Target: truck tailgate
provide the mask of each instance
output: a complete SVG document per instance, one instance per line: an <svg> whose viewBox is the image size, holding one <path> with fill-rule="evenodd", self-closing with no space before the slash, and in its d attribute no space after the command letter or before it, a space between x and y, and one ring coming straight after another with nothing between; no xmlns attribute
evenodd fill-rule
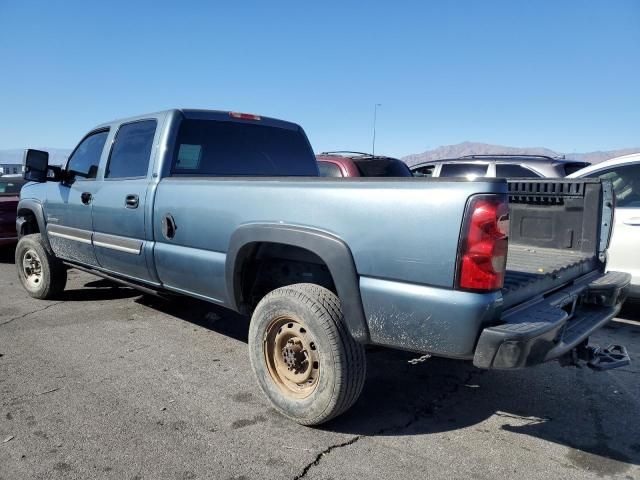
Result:
<svg viewBox="0 0 640 480"><path fill-rule="evenodd" d="M592 271L603 268L598 256L606 247L601 246L601 230L611 224L611 218L603 218L603 205L606 201L600 181L596 179L542 179L534 181L526 180L510 180L508 184L511 222L506 274L502 292L506 308L558 288Z"/></svg>

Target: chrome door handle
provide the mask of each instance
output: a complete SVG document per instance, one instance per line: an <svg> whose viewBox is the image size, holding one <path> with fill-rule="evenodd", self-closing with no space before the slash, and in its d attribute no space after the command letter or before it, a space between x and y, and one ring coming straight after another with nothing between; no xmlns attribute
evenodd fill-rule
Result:
<svg viewBox="0 0 640 480"><path fill-rule="evenodd" d="M132 194L130 194L126 196L125 201L125 207L128 208L134 209L138 207L139 203L139 199L138 195Z"/></svg>
<svg viewBox="0 0 640 480"><path fill-rule="evenodd" d="M624 223L624 224L632 226L640 226L640 217L633 217L629 219L622 222Z"/></svg>

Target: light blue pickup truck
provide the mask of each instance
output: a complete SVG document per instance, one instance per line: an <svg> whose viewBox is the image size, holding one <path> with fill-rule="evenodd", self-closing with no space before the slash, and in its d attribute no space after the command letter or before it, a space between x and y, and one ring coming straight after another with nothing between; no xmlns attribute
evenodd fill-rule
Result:
<svg viewBox="0 0 640 480"><path fill-rule="evenodd" d="M559 358L565 365L585 361L594 368L611 368L629 363L624 347L597 348L587 345L589 335L615 317L626 294L629 275L605 271L606 252L611 230L613 199L611 186L596 179L518 179L322 178L305 132L296 124L245 113L196 110L172 110L105 123L86 134L63 167L50 167L46 152L25 151L25 186L18 206L16 263L20 280L31 297L51 299L64 290L68 268L77 268L155 294L173 297L176 293L199 298L251 316L249 336L250 360L260 386L277 410L303 425L321 424L350 408L360 395L366 375L365 345L372 344L473 362L479 368L516 369Z"/></svg>

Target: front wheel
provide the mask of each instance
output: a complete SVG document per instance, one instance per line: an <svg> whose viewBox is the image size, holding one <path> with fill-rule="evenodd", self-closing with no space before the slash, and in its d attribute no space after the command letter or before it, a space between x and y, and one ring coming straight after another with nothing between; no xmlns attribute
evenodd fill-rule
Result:
<svg viewBox="0 0 640 480"><path fill-rule="evenodd" d="M62 262L58 259L44 247L40 234L31 234L21 238L16 248L15 255L15 262L21 284L30 296L40 299L52 299L65 289L67 279L67 272Z"/></svg>
<svg viewBox="0 0 640 480"><path fill-rule="evenodd" d="M277 289L271 292L260 301L252 316L249 333L250 360L260 387L277 410L300 424L315 425L325 422L341 414L353 405L361 393L366 375L366 364L364 347L356 342L345 327L339 298L329 290L314 284L297 284Z"/></svg>

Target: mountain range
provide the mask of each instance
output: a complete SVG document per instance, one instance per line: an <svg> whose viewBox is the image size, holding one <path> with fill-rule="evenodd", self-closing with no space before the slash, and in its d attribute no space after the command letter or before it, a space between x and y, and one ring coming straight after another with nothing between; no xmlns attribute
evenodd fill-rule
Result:
<svg viewBox="0 0 640 480"><path fill-rule="evenodd" d="M521 154L532 155L543 155L553 157L561 157L593 163L597 163L612 158L633 153L640 152L640 147L605 151L598 151L582 153L565 153L559 152L543 147L514 147L466 141L458 144L441 146L432 150L428 150L424 152L403 157L401 159L410 166L427 161L456 158L467 155Z"/></svg>

